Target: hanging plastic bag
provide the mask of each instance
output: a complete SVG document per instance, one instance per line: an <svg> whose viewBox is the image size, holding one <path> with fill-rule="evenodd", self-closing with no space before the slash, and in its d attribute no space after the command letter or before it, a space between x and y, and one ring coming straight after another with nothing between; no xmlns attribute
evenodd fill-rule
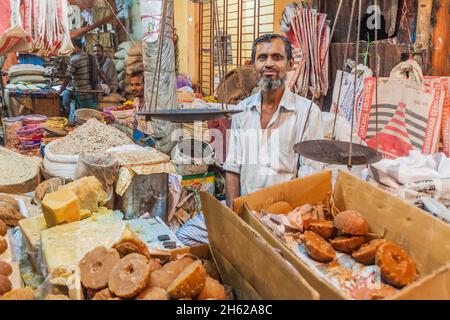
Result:
<svg viewBox="0 0 450 320"><path fill-rule="evenodd" d="M119 165L118 159L108 153L102 154L87 154L83 152L79 157L75 171L75 179L79 179L88 176L95 176L102 184L103 188L107 194L106 198L107 202L106 207L111 208L114 204L114 184L118 177Z"/></svg>

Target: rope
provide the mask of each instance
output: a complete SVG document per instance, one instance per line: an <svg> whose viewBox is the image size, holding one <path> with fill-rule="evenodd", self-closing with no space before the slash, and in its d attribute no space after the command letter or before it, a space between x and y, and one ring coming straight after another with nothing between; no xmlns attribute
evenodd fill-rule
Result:
<svg viewBox="0 0 450 320"><path fill-rule="evenodd" d="M354 106L356 101L356 97L357 77L357 69L359 62L359 58L360 36L361 25L362 5L362 0L359 0L358 24L357 29L357 39L355 51L355 63L356 61L354 80L354 86L353 99L352 106ZM351 170L352 166L352 155L353 139L354 117L355 110L353 108L353 112L351 114L351 126L350 139L349 150L348 169Z"/></svg>
<svg viewBox="0 0 450 320"><path fill-rule="evenodd" d="M352 3L351 15L350 19L349 28L347 34L346 45L344 55L342 70L342 72L344 72L347 61L349 45L350 45L350 37L353 24L354 16L354 12L356 1L357 0L353 0ZM335 140L335 133L337 118L339 107L339 103L340 101L343 82L343 77L344 79L343 73L340 80L336 110L333 126L332 133L332 139Z"/></svg>

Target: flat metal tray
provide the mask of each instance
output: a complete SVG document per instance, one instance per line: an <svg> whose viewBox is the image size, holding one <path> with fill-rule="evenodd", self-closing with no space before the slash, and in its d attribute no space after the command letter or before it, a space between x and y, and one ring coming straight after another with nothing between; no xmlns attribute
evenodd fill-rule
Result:
<svg viewBox="0 0 450 320"><path fill-rule="evenodd" d="M151 112L141 112L137 115L145 116L147 120L153 119L162 120L180 123L188 123L198 121L205 121L214 120L226 117L229 117L235 114L242 112L242 110L232 110L210 109L178 109L174 110L163 110Z"/></svg>
<svg viewBox="0 0 450 320"><path fill-rule="evenodd" d="M347 165L349 158L349 142L330 140L308 140L294 145L294 151L304 157L316 161L324 163L342 165ZM353 143L352 146L352 157L351 161L353 165L371 164L379 161L382 159L382 155L374 149L361 145Z"/></svg>

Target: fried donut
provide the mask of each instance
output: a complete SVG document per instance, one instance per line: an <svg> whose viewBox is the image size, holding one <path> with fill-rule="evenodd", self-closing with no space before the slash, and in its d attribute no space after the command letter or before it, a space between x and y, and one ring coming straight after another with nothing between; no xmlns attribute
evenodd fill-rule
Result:
<svg viewBox="0 0 450 320"><path fill-rule="evenodd" d="M352 253L352 257L358 262L362 264L368 265L372 265L375 264L375 256L378 249L382 244L386 242L384 239L374 239L368 243L364 244L357 250Z"/></svg>
<svg viewBox="0 0 450 320"><path fill-rule="evenodd" d="M335 258L336 254L334 250L330 244L325 240L317 234L311 231L306 231L304 234L304 242L306 251L308 255L313 259L322 262L327 262L331 261Z"/></svg>
<svg viewBox="0 0 450 320"><path fill-rule="evenodd" d="M81 282L86 288L94 290L100 290L107 287L110 273L116 264L120 259L119 253L114 249L108 249L102 246L103 247L98 247L87 253L79 263Z"/></svg>
<svg viewBox="0 0 450 320"><path fill-rule="evenodd" d="M361 214L353 210L345 210L338 214L334 219L334 225L340 232L344 234L355 235L366 235L369 231L369 226L367 221L363 218Z"/></svg>
<svg viewBox="0 0 450 320"><path fill-rule="evenodd" d="M333 237L336 233L336 229L335 229L332 221L324 220L308 220L304 221L304 226L305 230L314 232L326 240Z"/></svg>
<svg viewBox="0 0 450 320"><path fill-rule="evenodd" d="M331 245L335 250L346 253L350 254L352 251L357 250L360 246L366 242L366 238L362 236L339 236L329 241Z"/></svg>

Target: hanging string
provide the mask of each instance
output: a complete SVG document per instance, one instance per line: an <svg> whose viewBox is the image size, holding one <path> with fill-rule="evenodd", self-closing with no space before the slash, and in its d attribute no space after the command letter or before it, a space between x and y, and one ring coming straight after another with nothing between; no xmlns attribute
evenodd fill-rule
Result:
<svg viewBox="0 0 450 320"><path fill-rule="evenodd" d="M138 46L139 44L134 40L132 35L130 34L126 28L122 23L120 19L113 8L112 7L109 3L109 1L105 1L105 2L108 6L115 17L115 18L119 24L126 33L130 38L133 44L133 45ZM117 11L120 12L123 8Z"/></svg>
<svg viewBox="0 0 450 320"><path fill-rule="evenodd" d="M333 38L337 23L338 19L339 18L343 2L343 0L340 0L337 10L335 18L330 35L330 37L326 50L325 58L322 62L321 60L322 65L327 57L328 57L331 45L332 39ZM306 120L302 132L301 137L299 142L302 142L310 116L311 110L314 103L314 96L313 96L309 107Z"/></svg>
<svg viewBox="0 0 450 320"><path fill-rule="evenodd" d="M162 54L163 48L166 29L167 13L167 9L169 0L164 0L164 3L163 18L161 22L162 29L160 35L160 44L158 50L159 55L158 60L157 82L156 90L155 111L157 108L158 100L159 96L160 80L161 73L162 59ZM172 35L173 33L173 28L172 30Z"/></svg>
<svg viewBox="0 0 450 320"><path fill-rule="evenodd" d="M353 0L352 3L351 15L350 19L349 28L347 34L346 45L344 55L342 70L342 75L340 81L338 95L336 109L332 132L332 139L335 140L335 133L337 118L342 89L344 75L345 67L347 63L348 51L349 49L351 32L353 25L354 16L354 12L356 1L357 0Z"/></svg>
<svg viewBox="0 0 450 320"><path fill-rule="evenodd" d="M356 91L357 83L359 58L360 38L361 23L362 9L362 0L359 0L358 8L357 33L356 45L355 54L355 63L356 63L354 75L354 87L352 106L354 106L356 101ZM355 111L353 107L353 111L351 114L351 124L350 141L349 148L348 169L351 170L352 166L352 155L353 139L354 117L354 115Z"/></svg>

